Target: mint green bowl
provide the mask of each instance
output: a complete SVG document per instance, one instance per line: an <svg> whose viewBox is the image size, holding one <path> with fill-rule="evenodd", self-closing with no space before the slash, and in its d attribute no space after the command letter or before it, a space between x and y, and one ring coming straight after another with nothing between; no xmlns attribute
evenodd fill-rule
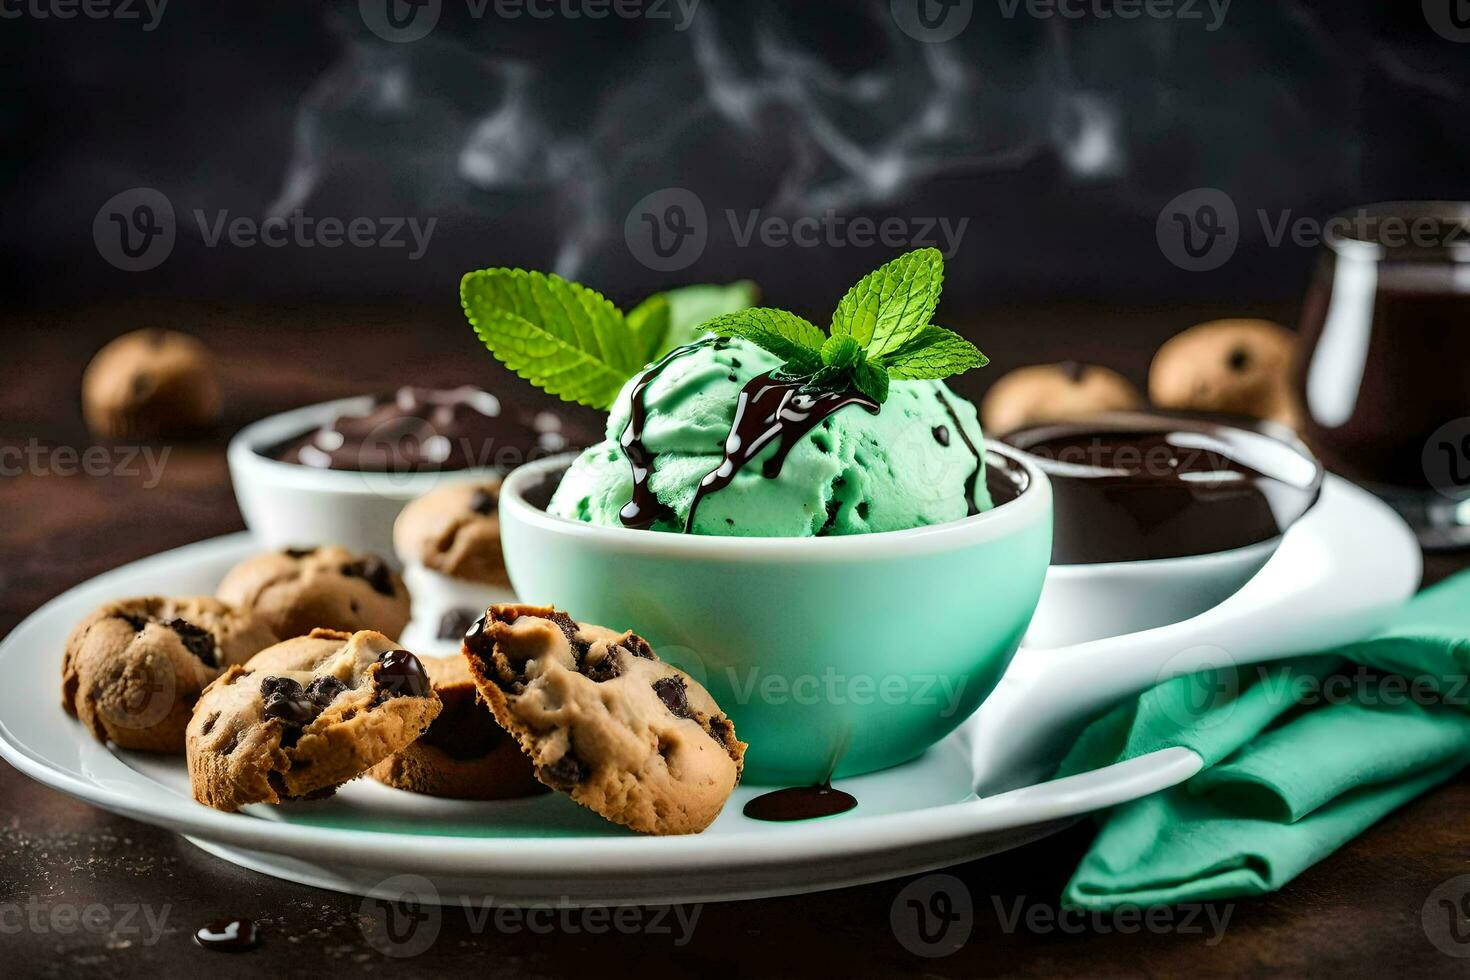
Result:
<svg viewBox="0 0 1470 980"><path fill-rule="evenodd" d="M1015 450L992 443L988 448L989 485L999 505L980 515L941 525L902 531L818 539L711 537L593 526L548 515L542 507L572 456L535 461L512 472L502 488L500 520L507 566L515 591L525 602L554 605L580 620L641 633L661 656L703 682L748 744L746 782L799 786L879 770L913 759L957 727L991 692L1018 647L1040 596L1051 550L1052 495L1046 476Z"/></svg>

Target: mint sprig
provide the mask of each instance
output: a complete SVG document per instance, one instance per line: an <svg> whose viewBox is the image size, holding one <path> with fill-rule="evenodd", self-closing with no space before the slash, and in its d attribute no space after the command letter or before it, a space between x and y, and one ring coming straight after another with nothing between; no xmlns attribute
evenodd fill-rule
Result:
<svg viewBox="0 0 1470 980"><path fill-rule="evenodd" d="M625 314L595 290L555 275L510 268L492 268L465 274L460 285L461 304L476 333L494 355L515 373L551 394L595 408L608 409L625 383L651 361L701 332L700 323L710 318L752 305L756 288L749 282L684 287L651 296Z"/></svg>
<svg viewBox="0 0 1470 980"><path fill-rule="evenodd" d="M906 253L864 277L846 293L834 313L829 335L800 317L782 310L754 308L719 316L703 324L703 329L721 335L742 337L782 359L784 374L806 378L812 387L834 391L857 390L880 404L887 400L891 380L941 379L986 365L989 359L967 339L930 322L939 300L943 276L943 259L936 249L928 248Z"/></svg>

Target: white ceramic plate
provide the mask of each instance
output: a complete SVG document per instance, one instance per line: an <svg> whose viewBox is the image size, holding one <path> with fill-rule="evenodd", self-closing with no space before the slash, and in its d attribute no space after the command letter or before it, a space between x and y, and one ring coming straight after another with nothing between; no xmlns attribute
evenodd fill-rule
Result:
<svg viewBox="0 0 1470 980"><path fill-rule="evenodd" d="M175 830L225 859L278 877L353 893L393 896L410 886L421 900L493 899L497 904L599 904L713 901L809 892L879 880L966 861L1042 837L1088 813L1177 784L1197 772L1200 760L1186 749L1170 749L1081 776L1026 786L1045 768L1016 724L1039 729L1065 714L1053 706L1045 716L1046 693L1076 686L1039 683L1054 666L1075 673L1074 660L1094 647L1102 664L1119 655L1117 640L1062 650L1022 650L996 693L972 719L916 762L839 783L861 801L855 811L822 820L785 825L745 819L741 807L762 788L742 785L713 827L697 837L643 838L612 825L554 793L524 802L474 803L423 798L359 780L329 800L220 814L191 801L183 759L114 751L92 740L59 705L59 660L73 624L103 601L136 594L210 594L227 569L257 548L248 535L235 535L182 548L112 571L61 596L31 616L0 645L0 756L47 785L108 810ZM1316 579L1337 560L1328 541L1358 542L1376 553L1374 597L1395 604L1417 584L1417 552L1401 523L1365 494L1342 488L1324 496L1320 518L1283 547L1262 574ZM1206 615L1212 631L1251 633L1246 623L1260 612L1254 592L1280 592L1266 580ZM1179 624L1129 638L1156 657L1171 636L1188 642L1192 626ZM1109 669L1143 683L1158 672L1119 663ZM979 799L975 786L1022 786ZM1336 594L1342 583L1323 579L1313 594ZM1346 590L1347 601L1362 604L1364 594ZM1190 670L1190 662L1173 659L1171 666Z"/></svg>
<svg viewBox="0 0 1470 980"><path fill-rule="evenodd" d="M557 794L514 802L474 803L420 797L359 779L330 800L224 814L192 802L182 758L110 750L94 741L59 706L59 663L65 639L75 622L103 601L139 593L209 594L227 569L257 548L246 534L185 547L115 570L63 595L35 613L0 645L0 670L8 680L0 695L0 754L18 768L49 786L114 812L176 830L224 858L279 877L355 893L370 894L392 876L410 872L430 880L443 901L493 896L497 903L654 903L744 898L842 887L959 862L1037 838L1085 813L1180 782L1197 770L1198 759L1181 749L1109 770L979 800L975 795L971 746L963 729L911 765L841 783L861 801L857 810L826 820L786 825L745 819L740 808L762 789L742 786L713 827L698 837L646 838L621 830Z"/></svg>

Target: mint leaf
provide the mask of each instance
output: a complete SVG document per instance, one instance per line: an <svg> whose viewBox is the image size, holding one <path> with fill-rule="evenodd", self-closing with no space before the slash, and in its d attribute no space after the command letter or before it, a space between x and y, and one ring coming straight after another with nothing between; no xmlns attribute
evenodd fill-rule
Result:
<svg viewBox="0 0 1470 980"><path fill-rule="evenodd" d="M596 408L609 408L623 384L645 364L621 313L596 291L553 275L503 268L482 270L464 275L460 289L462 307L475 330L491 352L515 373L552 394Z"/></svg>
<svg viewBox="0 0 1470 980"><path fill-rule="evenodd" d="M721 315L705 322L702 326L703 331L725 336L742 337L785 361L788 372L800 375L812 374L822 367L821 348L827 339L817 327L797 315L784 310L765 308L752 308L743 311Z"/></svg>
<svg viewBox="0 0 1470 980"><path fill-rule="evenodd" d="M847 292L833 315L831 333L835 336L850 336L865 349L870 359L898 348L927 326L938 303L943 277L943 258L937 249L926 248L905 253L866 276Z"/></svg>
<svg viewBox="0 0 1470 980"><path fill-rule="evenodd" d="M662 354L671 349L691 342L704 333L701 325L713 317L750 308L758 301L758 290L754 283L746 280L724 285L700 284L672 289L662 294L669 302L671 314L669 331L657 353Z"/></svg>
<svg viewBox="0 0 1470 980"><path fill-rule="evenodd" d="M989 359L971 342L951 331L934 325L930 325L903 345L877 358L877 362L886 369L891 378L898 380L941 379L989 364Z"/></svg>
<svg viewBox="0 0 1470 980"><path fill-rule="evenodd" d="M871 398L881 406L888 398L890 378L888 372L883 368L870 362L861 362L852 369L852 385L859 391Z"/></svg>
<svg viewBox="0 0 1470 980"><path fill-rule="evenodd" d="M662 352L671 327L671 304L666 293L658 293L649 297L628 313L625 318L634 349L641 352L639 356L643 362L654 361Z"/></svg>
<svg viewBox="0 0 1470 980"><path fill-rule="evenodd" d="M843 336L833 336L826 340L821 349L821 356L824 364L838 368L850 368L864 359L862 348L851 337Z"/></svg>

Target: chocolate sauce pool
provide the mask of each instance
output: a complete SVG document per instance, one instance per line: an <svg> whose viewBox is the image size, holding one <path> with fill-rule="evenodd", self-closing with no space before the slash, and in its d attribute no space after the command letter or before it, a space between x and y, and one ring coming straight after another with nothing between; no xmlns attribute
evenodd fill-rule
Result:
<svg viewBox="0 0 1470 980"><path fill-rule="evenodd" d="M393 473L458 470L489 467L507 471L520 464L584 444L585 437L568 429L562 416L544 411L533 413L506 410L494 395L474 387L439 390L404 386L391 397L377 398L367 415L342 415L328 424L260 452L269 458L319 469Z"/></svg>
<svg viewBox="0 0 1470 980"><path fill-rule="evenodd" d="M1232 550L1278 537L1317 501L1323 472L1314 457L1284 429L1198 417L1144 413L1114 413L1075 423L1038 426L1011 434L1005 440L1030 454L1051 479L1055 509L1053 563L1080 564L1173 558Z"/></svg>
<svg viewBox="0 0 1470 980"><path fill-rule="evenodd" d="M742 811L745 816L753 819L782 822L811 819L835 815L856 808L858 800L850 794L833 788L829 783L815 786L786 788L763 794L747 802Z"/></svg>

